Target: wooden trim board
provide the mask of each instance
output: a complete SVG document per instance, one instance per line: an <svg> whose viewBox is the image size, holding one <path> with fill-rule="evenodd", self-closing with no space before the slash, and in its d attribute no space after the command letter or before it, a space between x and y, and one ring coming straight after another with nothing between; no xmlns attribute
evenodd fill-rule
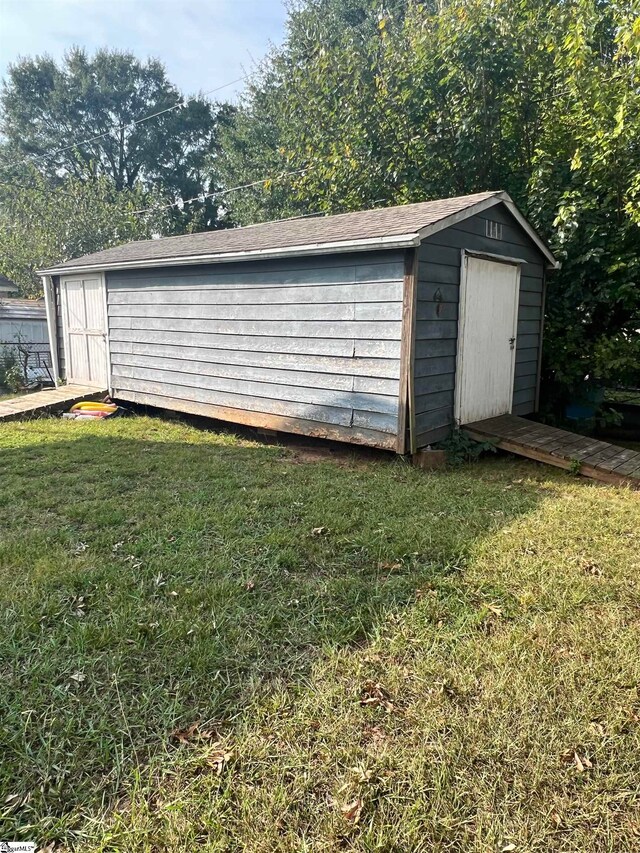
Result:
<svg viewBox="0 0 640 853"><path fill-rule="evenodd" d="M399 454L414 453L416 449L414 360L415 356L415 332L417 293L418 254L416 249L405 252L403 299L402 329L400 361L399 405L396 450ZM409 433L409 442L407 447L407 426Z"/></svg>

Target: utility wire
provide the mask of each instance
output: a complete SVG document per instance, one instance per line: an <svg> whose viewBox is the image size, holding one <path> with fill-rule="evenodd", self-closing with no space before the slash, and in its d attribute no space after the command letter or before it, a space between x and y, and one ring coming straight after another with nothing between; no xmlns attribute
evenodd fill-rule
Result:
<svg viewBox="0 0 640 853"><path fill-rule="evenodd" d="M139 119L120 125L105 132L86 139L74 142L64 147L51 152L46 152L30 159L25 158L25 162L33 162L54 157L60 154L77 147L94 142L111 135L115 132L123 130L129 127L133 127L174 110L185 107L190 101L194 101L199 97L204 97L219 91L240 82L246 81L250 75L245 75L241 77L207 91L197 96L193 96L188 98L181 98L177 103L172 106L145 116Z"/></svg>
<svg viewBox="0 0 640 853"><path fill-rule="evenodd" d="M278 180L286 177L303 173L307 170L303 168L295 171L281 173L277 176L270 176L245 184L205 194L201 194L190 199L177 201L163 205L155 206L150 207L133 211L133 214L140 214L159 211L189 204L198 201L202 202L208 198L223 195L240 190L252 188L264 184L268 181Z"/></svg>

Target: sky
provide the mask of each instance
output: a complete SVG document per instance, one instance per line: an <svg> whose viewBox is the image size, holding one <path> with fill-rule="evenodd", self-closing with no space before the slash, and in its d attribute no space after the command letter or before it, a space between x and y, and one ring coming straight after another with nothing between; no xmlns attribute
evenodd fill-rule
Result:
<svg viewBox="0 0 640 853"><path fill-rule="evenodd" d="M286 14L283 0L0 0L0 77L6 77L8 65L20 57L47 54L58 60L70 46L79 45L91 52L102 46L132 51L140 60L152 56L164 62L170 80L187 95L208 91L245 75L268 51L270 43L278 44L282 39ZM215 100L233 100L244 86L240 82L224 88L213 96Z"/></svg>

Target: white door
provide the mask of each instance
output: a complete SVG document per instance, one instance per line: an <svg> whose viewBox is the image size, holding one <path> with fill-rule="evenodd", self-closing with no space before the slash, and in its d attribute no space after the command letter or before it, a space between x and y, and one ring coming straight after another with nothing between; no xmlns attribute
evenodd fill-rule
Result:
<svg viewBox="0 0 640 853"><path fill-rule="evenodd" d="M108 385L107 352L107 326L105 288L103 276L65 278L61 283L61 292L64 332L67 381L95 385L106 389Z"/></svg>
<svg viewBox="0 0 640 853"><path fill-rule="evenodd" d="M456 377L455 418L460 425L482 420L511 412L512 406L516 348L516 338L519 292L520 266L465 254L462 260Z"/></svg>

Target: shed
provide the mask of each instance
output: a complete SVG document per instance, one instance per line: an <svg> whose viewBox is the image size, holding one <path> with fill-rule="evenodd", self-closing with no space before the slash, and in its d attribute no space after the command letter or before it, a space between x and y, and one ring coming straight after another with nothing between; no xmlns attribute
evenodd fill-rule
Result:
<svg viewBox="0 0 640 853"><path fill-rule="evenodd" d="M258 427L359 443L407 453L447 437L453 427L507 413L525 415L537 410L546 270L559 266L550 250L505 192L500 191L317 218L308 217L128 244L91 254L42 271L57 377L108 388L114 398Z"/></svg>
<svg viewBox="0 0 640 853"><path fill-rule="evenodd" d="M31 300L19 298L6 298L0 295L0 360L4 362L8 354L19 362L29 382L51 381L50 358L46 312L44 303L40 300ZM15 292L15 285L9 282L8 288Z"/></svg>

